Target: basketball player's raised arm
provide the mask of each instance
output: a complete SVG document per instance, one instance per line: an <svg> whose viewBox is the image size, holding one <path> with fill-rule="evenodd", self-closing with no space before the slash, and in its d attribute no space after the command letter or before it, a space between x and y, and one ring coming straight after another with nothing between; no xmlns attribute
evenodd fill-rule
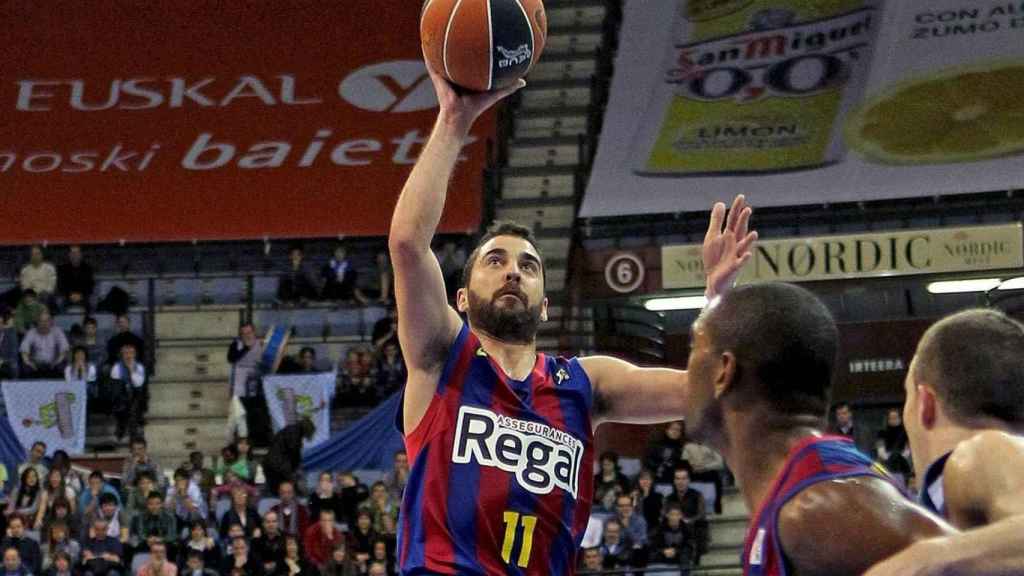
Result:
<svg viewBox="0 0 1024 576"><path fill-rule="evenodd" d="M446 80L431 71L431 78L438 96L440 111L435 127L401 193L393 215L389 236L389 249L393 265L399 337L410 376L406 394L406 422L417 421L428 406L436 385L435 373L439 372L447 349L456 336L461 324L458 314L448 305L443 278L438 261L431 250L431 243L441 219L449 181L473 123L481 113L498 101L521 87L521 83L503 91L460 96Z"/></svg>
<svg viewBox="0 0 1024 576"><path fill-rule="evenodd" d="M1024 474L1024 442L1018 437L995 431L987 431L961 443L956 449L944 468L944 492L946 505L951 521L966 530L962 533L920 542L874 567L867 576L885 576L964 575L991 576L1024 573Z"/></svg>
<svg viewBox="0 0 1024 576"><path fill-rule="evenodd" d="M652 424L682 419L687 375L685 371L665 368L643 368L613 357L593 356L579 360L591 381L594 395L593 422L595 427L603 422L616 422L640 424ZM735 198L726 220L726 206L718 202L713 208L702 252L706 278L706 296L710 300L723 294L733 285L742 268L751 256L757 233L748 231L751 208L747 206L744 196L740 195Z"/></svg>

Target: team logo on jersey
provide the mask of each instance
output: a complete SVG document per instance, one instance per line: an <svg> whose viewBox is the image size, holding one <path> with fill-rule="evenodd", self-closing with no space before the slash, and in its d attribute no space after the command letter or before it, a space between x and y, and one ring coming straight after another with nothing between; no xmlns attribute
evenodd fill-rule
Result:
<svg viewBox="0 0 1024 576"><path fill-rule="evenodd" d="M565 368L561 368L556 372L555 377L556 381L556 385L560 385L571 377L569 373Z"/></svg>
<svg viewBox="0 0 1024 576"><path fill-rule="evenodd" d="M458 415L452 458L453 463L464 464L475 461L482 466L491 466L514 474L518 483L529 492L540 495L549 494L556 486L577 498L580 469L584 450L584 444L571 434L541 423L513 418L484 409L462 405Z"/></svg>

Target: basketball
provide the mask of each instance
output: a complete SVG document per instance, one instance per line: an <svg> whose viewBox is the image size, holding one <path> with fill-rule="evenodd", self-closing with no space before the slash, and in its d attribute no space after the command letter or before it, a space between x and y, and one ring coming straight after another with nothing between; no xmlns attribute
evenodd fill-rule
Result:
<svg viewBox="0 0 1024 576"><path fill-rule="evenodd" d="M475 91L489 91L507 87L526 75L539 58L544 48L547 31L545 10L541 0L427 0L422 11L420 24L423 53L430 67L458 86Z"/></svg>

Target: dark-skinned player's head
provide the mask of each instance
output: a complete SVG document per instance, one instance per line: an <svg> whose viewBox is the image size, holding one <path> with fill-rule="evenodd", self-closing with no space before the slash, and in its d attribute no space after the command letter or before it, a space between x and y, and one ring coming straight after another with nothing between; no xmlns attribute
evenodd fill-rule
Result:
<svg viewBox="0 0 1024 576"><path fill-rule="evenodd" d="M495 222L487 231L468 258L463 272L462 287L458 293L458 310L468 314L470 324L476 329L500 340L512 343L528 343L534 341L540 322L547 319L547 302L544 290L544 272L542 258L530 228L506 222Z"/></svg>
<svg viewBox="0 0 1024 576"><path fill-rule="evenodd" d="M923 455L929 453L928 445L930 432L948 425L969 428L1000 426L1017 431L1024 431L1024 325L999 311L990 309L975 309L956 313L935 323L922 336L905 381L906 400L903 415L903 423L907 431L912 450Z"/></svg>
<svg viewBox="0 0 1024 576"><path fill-rule="evenodd" d="M721 433L724 412L757 408L781 416L790 421L796 416L822 427L830 403L833 372L838 346L838 332L834 320L825 305L806 289L783 283L765 283L739 287L711 302L691 328L691 349L688 365L687 431L694 437L706 439Z"/></svg>

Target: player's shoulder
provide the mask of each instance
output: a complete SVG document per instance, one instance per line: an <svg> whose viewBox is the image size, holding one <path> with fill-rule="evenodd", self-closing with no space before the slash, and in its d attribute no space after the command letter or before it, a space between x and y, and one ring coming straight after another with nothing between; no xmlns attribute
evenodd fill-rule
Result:
<svg viewBox="0 0 1024 576"><path fill-rule="evenodd" d="M995 429L982 431L959 443L950 455L945 468L945 474L975 473L994 464L1001 466L1006 457L1017 455L1024 456L1024 437Z"/></svg>

